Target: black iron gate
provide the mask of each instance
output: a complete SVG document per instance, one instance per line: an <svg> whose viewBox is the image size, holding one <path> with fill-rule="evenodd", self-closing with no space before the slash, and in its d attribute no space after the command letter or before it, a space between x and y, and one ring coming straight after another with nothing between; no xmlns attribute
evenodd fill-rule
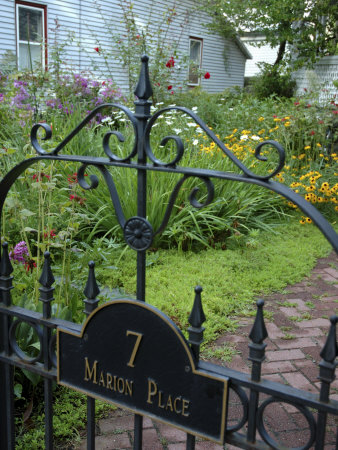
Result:
<svg viewBox="0 0 338 450"><path fill-rule="evenodd" d="M50 265L50 256L47 251L40 281L40 300L43 304L43 313L32 312L11 304L12 271L7 244L3 244L0 272L0 449L11 449L15 448L13 376L15 366L41 375L44 380L45 422L45 449L53 449L53 415L52 382L56 382L87 393L87 449L95 449L95 398L100 398L128 408L135 412L134 449L142 449L142 417L146 415L185 430L187 434L187 449L195 448L195 436L201 436L222 444L226 442L245 448L281 448L270 435L264 424L264 411L270 404L284 402L293 405L305 417L309 431L309 440L302 448L324 449L327 415L338 416L338 402L329 399L330 385L334 379L337 353L336 328L338 316L332 316L328 336L321 353L322 360L319 366L319 377L321 388L319 396L261 378L261 368L264 358L267 334L263 317L263 301L258 301L256 318L250 335L249 358L252 362L252 376L199 360L199 349L203 339L205 317L203 312L200 287L195 287L195 299L189 319L188 342L169 318L145 302L146 251L151 245L154 237L165 229L179 191L187 178L194 177L203 182L207 190L206 202L200 203L196 198L196 189L190 193L190 203L198 209L212 202L214 195L212 179L229 180L258 185L281 195L298 206L315 223L337 252L338 237L332 227L313 206L287 187L271 180L283 168L285 157L283 148L276 141L264 141L257 146L255 155L258 160L265 160L261 153L264 146L272 147L279 157L275 169L267 175L256 175L234 156L193 111L183 107L167 107L151 115L150 110L152 90L148 74L148 57L143 55L140 77L136 90L135 113L120 104L105 104L96 108L52 151L46 152L38 142L39 130L43 128L46 140L52 136L52 129L45 123L34 124L31 133L31 143L39 155L25 160L12 169L0 183L0 213L12 185L25 169L39 161L72 161L81 164L76 176L83 189L97 188L98 179L92 174L90 186L84 179L87 166L93 166L101 172L107 184L117 217L128 245L137 252L137 275L136 300L114 300L98 307L99 290L95 280L94 263L90 262L84 302L87 321L83 326L53 318L51 312L54 279ZM184 145L179 136L168 136L162 140L163 146L172 139L176 146L176 155L171 162L163 162L154 156L149 135L159 115L174 108L189 116L240 170L241 174L178 166L185 150ZM127 157L121 159L110 150L109 139L112 134L123 141L120 132L111 131L104 136L103 148L107 158L84 156L68 156L59 152L103 109L108 107L119 109L127 116L133 126L135 137L133 148ZM181 174L168 203L161 225L156 231L147 220L146 205L147 175L149 171ZM109 167L115 166L137 170L137 217L125 217ZM35 330L40 342L40 351L36 357L28 357L20 348L16 338L16 329L23 322L27 323ZM229 412L228 395L229 389L236 395L241 406L241 416L235 425L228 423L227 416ZM115 363L113 369L104 352L98 350L103 338L105 344L115 342L109 349ZM97 337L96 329L100 329L100 342ZM150 347L154 359L148 358ZM81 372L73 369L80 366ZM262 396L268 397L261 403Z"/></svg>

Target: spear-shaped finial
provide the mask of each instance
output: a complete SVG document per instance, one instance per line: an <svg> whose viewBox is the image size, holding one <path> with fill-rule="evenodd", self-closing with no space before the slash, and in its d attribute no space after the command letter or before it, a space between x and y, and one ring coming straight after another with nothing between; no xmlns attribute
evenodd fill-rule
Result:
<svg viewBox="0 0 338 450"><path fill-rule="evenodd" d="M206 317L205 317L202 305L201 294L202 290L203 290L201 286L196 286L195 289L195 297L193 307L188 319L189 322L191 326L196 328L201 327L202 323L206 322Z"/></svg>
<svg viewBox="0 0 338 450"><path fill-rule="evenodd" d="M201 326L203 322L205 322L206 318L203 310L201 297L202 287L197 285L195 288L195 297L193 307L188 319L191 326L188 328L189 336L189 342L191 346L192 351L197 361L199 360L199 356L200 346L203 341L203 335L205 328Z"/></svg>
<svg viewBox="0 0 338 450"><path fill-rule="evenodd" d="M54 299L53 294L54 289L52 285L55 281L51 268L50 263L50 254L47 250L44 254L44 262L42 272L39 281L42 286L39 288L40 294L39 300L43 302L43 318L51 318L51 303Z"/></svg>
<svg viewBox="0 0 338 450"><path fill-rule="evenodd" d="M0 265L0 276L4 276L8 277L13 272L13 268L11 264L8 252L8 243L4 242L2 246L3 250Z"/></svg>
<svg viewBox="0 0 338 450"><path fill-rule="evenodd" d="M39 281L42 286L46 288L51 288L52 285L55 281L51 268L50 263L50 254L47 250L44 254L44 262L42 272Z"/></svg>
<svg viewBox="0 0 338 450"><path fill-rule="evenodd" d="M263 311L264 301L261 299L256 302L257 307L257 311L254 324L249 335L249 339L256 344L262 344L264 340L268 337L268 334L266 329L264 320Z"/></svg>
<svg viewBox="0 0 338 450"><path fill-rule="evenodd" d="M146 54L141 57L141 61L142 63L138 83L134 92L134 93L138 98L140 100L147 100L152 96L153 92L149 76L149 72L148 65L149 58Z"/></svg>
<svg viewBox="0 0 338 450"><path fill-rule="evenodd" d="M334 315L330 317L331 326L324 346L320 354L324 361L328 363L333 363L338 355L338 347L336 337L336 325L338 321L338 315Z"/></svg>
<svg viewBox="0 0 338 450"><path fill-rule="evenodd" d="M97 297L100 292L100 290L97 284L94 270L95 266L95 262L93 261L88 262L89 270L87 281L84 291L84 295L86 296L86 300L84 300L85 305L85 309L84 311L87 316L96 308L99 301L96 297Z"/></svg>
<svg viewBox="0 0 338 450"><path fill-rule="evenodd" d="M263 312L264 301L260 299L256 302L257 307L257 311L255 321L249 336L252 342L249 345L249 357L248 359L252 361L252 365L251 378L254 381L260 381L261 373L261 365L265 358L265 350L266 344L263 342L268 336L264 321Z"/></svg>
<svg viewBox="0 0 338 450"><path fill-rule="evenodd" d="M8 252L8 243L4 242L2 246L3 250L0 265L0 301L6 305L6 306L10 306L11 302L11 295L10 291L13 289L12 282L13 278L10 274L13 272L13 268L11 264Z"/></svg>

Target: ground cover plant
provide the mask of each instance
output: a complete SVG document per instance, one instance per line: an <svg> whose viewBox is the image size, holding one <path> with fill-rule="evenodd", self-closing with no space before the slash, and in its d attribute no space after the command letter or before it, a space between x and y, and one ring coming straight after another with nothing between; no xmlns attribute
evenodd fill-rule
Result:
<svg viewBox="0 0 338 450"><path fill-rule="evenodd" d="M330 249L308 218L304 216L290 203L258 187L231 182L215 182L215 201L206 208L195 210L187 199L192 187L200 187L199 200L205 198L204 184L188 179L176 202L172 216L164 233L154 241L148 255L147 301L163 310L185 331L196 284L202 284L204 308L208 320L205 335L205 343L210 344L219 334L236 326L236 316L252 313L255 298L298 280L310 270L316 257L323 256ZM77 165L41 162L25 171L12 188L3 211L1 240L9 242L10 256L15 270L13 296L14 304L40 311L38 284L45 250L50 250L56 287L53 315L82 323L84 319L82 299L89 260L95 260L98 283L104 290L100 297L102 302L118 294L135 296L135 254L126 247L111 205L109 193L101 178L97 189L84 191L77 181ZM179 95L169 94L153 107L151 111L174 104L187 106L200 116L235 155L253 171L270 171L274 163L274 153L265 152L269 159L267 163L257 162L254 156L255 145L268 139L275 139L286 148L287 164L277 178L316 205L334 225L338 208L337 191L337 153L325 138L325 132L337 116L337 104L319 105L313 92L291 99L270 98L258 99L239 89L211 95L196 89ZM35 120L44 121L52 126L54 136L42 144L46 150L53 148L66 137L92 108L106 102L121 102L133 107L112 80L97 82L84 74L58 73L58 83L44 75L23 74L0 75L0 177L19 162L35 155L29 141L30 130ZM151 143L157 158L172 158L176 149L168 143L164 148L159 145L163 137L172 134L180 136L186 146L181 165L239 172L207 137L188 115L168 109L155 123L152 130ZM102 137L108 131L117 131L125 137L124 143L112 138L108 144L116 155L125 155L133 144L133 131L127 118L120 110L106 108L66 147L67 154L94 154L102 157ZM158 228L171 192L178 180L175 175L150 172L149 177L149 199L148 220ZM126 217L136 214L136 176L129 170L114 167L112 171ZM16 379L16 396L29 402L33 395L27 388L26 378L19 374ZM22 325L18 330L24 350L36 351L36 341ZM40 439L23 433L18 436L24 448L35 448L30 439ZM37 430L42 417L38 410L32 421ZM66 442L71 433L72 426L60 434ZM17 426L25 432L26 428L19 417ZM85 175L98 174L90 167ZM38 379L30 377L34 385L38 387Z"/></svg>

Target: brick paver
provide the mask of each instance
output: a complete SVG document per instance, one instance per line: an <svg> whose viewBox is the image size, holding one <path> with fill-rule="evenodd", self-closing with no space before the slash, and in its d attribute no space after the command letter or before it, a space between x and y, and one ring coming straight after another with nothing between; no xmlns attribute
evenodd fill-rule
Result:
<svg viewBox="0 0 338 450"><path fill-rule="evenodd" d="M265 298L265 309L273 313L273 319L265 322L269 336L266 340L266 359L262 367L262 376L266 379L287 384L299 389L318 393L320 388L318 363L320 359L320 352L325 341L330 324L329 317L338 313L338 260L333 253L329 257L320 259L309 277L293 286L286 287L285 294L278 293ZM309 432L306 420L298 409L287 403L274 403L267 407L265 413L265 426L273 438L282 444L293 447L305 445ZM129 412L118 409L110 414L108 418L101 419L98 424L98 434L96 438L96 449L128 450L133 448L133 415ZM186 433L144 417L143 450L185 450ZM239 352L228 366L236 370L250 373L250 363L247 359L248 353L248 337L253 321L246 318L241 320L238 328L235 333L223 335L214 344L221 346L228 343ZM238 448L228 444L222 446L196 438L196 450L230 450ZM327 428L329 430L325 450L335 449L335 435L338 423L335 418L329 417ZM338 379L331 386L331 398L338 399ZM228 419L235 420L237 411L231 395L231 412ZM84 439L78 449L86 449L86 444ZM212 361L219 364L225 364L218 361ZM240 431L245 434L245 429Z"/></svg>

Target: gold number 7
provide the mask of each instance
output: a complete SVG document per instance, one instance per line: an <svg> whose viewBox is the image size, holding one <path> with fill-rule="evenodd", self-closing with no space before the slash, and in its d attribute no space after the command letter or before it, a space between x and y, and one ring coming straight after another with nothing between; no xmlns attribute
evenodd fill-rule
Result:
<svg viewBox="0 0 338 450"><path fill-rule="evenodd" d="M129 330L127 330L126 334L127 336L131 335L136 336L136 339L134 347L129 361L127 365L127 366L131 367L135 367L134 364L134 363L138 349L139 349L140 343L143 336L143 334Z"/></svg>

